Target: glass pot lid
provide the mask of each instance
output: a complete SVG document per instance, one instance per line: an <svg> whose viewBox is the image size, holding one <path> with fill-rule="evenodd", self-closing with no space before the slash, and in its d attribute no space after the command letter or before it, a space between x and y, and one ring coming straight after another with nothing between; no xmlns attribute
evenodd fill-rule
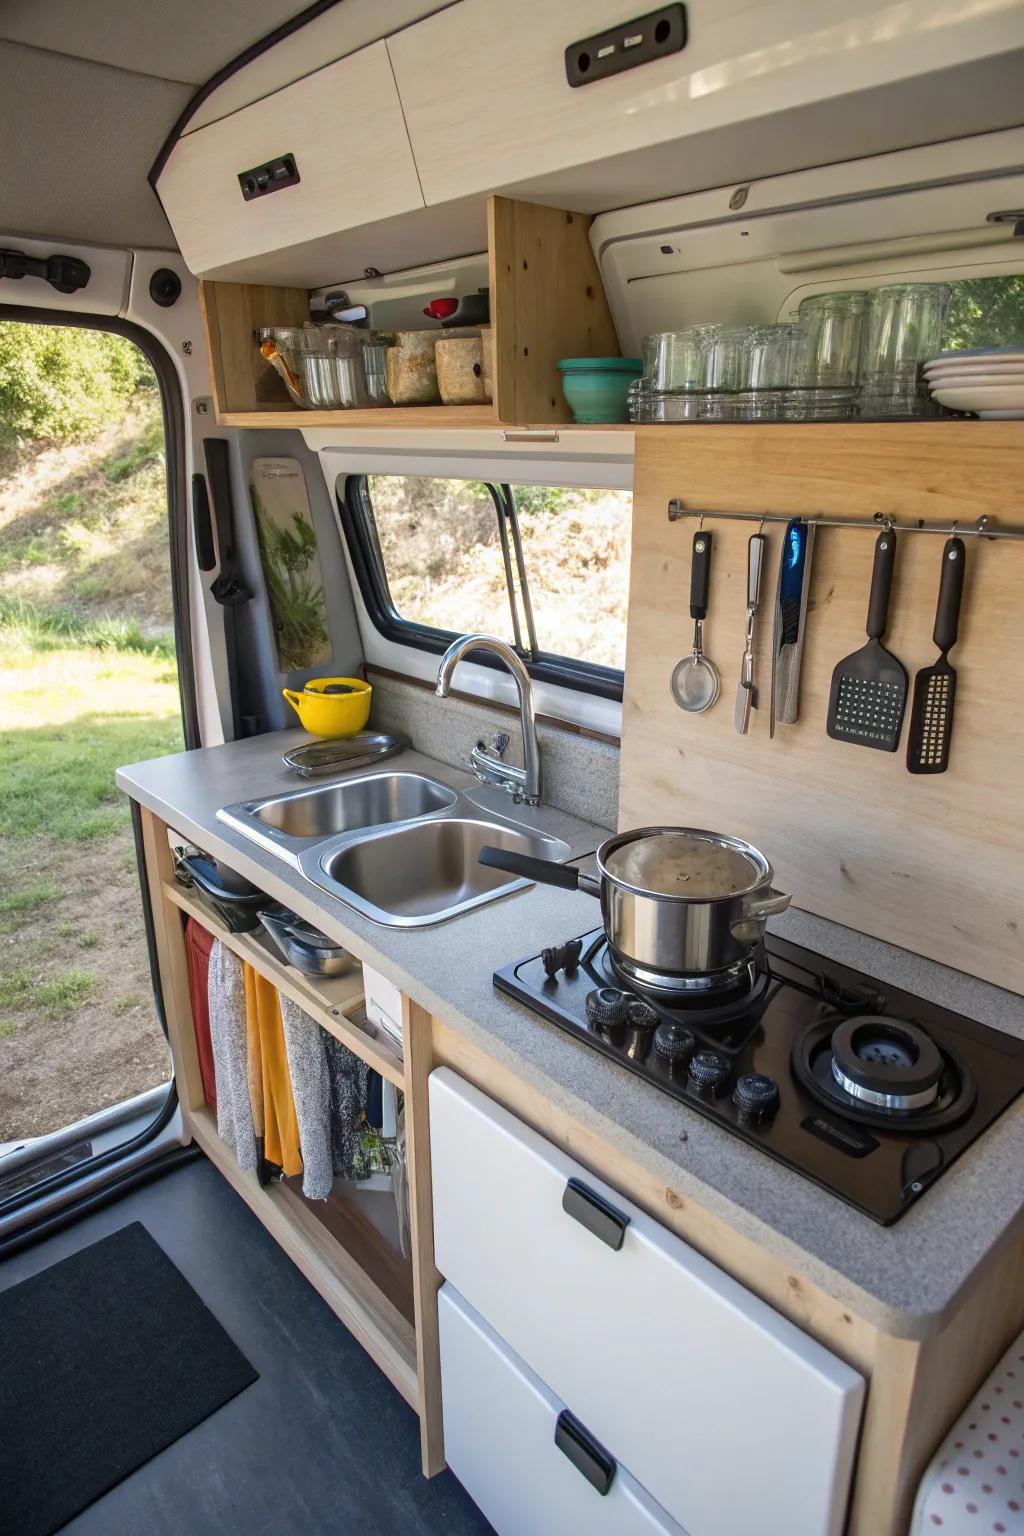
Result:
<svg viewBox="0 0 1024 1536"><path fill-rule="evenodd" d="M642 894L670 897L689 902L727 900L758 888L771 878L771 867L762 853L740 840L697 829L677 828L648 828L629 833L613 840L599 860L604 874Z"/></svg>

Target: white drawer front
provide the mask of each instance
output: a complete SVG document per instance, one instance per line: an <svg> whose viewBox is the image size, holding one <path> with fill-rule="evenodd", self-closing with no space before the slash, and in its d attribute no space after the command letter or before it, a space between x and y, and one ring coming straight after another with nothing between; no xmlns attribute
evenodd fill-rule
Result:
<svg viewBox="0 0 1024 1536"><path fill-rule="evenodd" d="M443 1067L432 1074L429 1083L436 1262L441 1273L624 1464L670 1515L695 1536L837 1536L842 1528L864 1389L860 1375L530 1128ZM629 1219L618 1251L562 1210L568 1179L576 1178Z"/></svg>
<svg viewBox="0 0 1024 1536"><path fill-rule="evenodd" d="M659 1536L685 1536L621 1466L616 1466L608 1492L601 1494L555 1443L556 1424L563 1406L450 1286L445 1284L438 1296L445 1452L448 1463L500 1536Z"/></svg>

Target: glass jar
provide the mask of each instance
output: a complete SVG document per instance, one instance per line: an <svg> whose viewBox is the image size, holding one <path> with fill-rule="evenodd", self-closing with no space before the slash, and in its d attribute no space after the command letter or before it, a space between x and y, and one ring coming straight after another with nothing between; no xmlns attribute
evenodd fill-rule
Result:
<svg viewBox="0 0 1024 1536"><path fill-rule="evenodd" d="M364 377L367 397L372 406L386 406L391 404L387 386L386 367L386 344L374 341L364 341L362 354Z"/></svg>
<svg viewBox="0 0 1024 1536"><path fill-rule="evenodd" d="M704 383L706 388L718 392L729 392L738 390L744 387L746 377L748 349L748 326L705 327L699 328L707 333L707 359Z"/></svg>
<svg viewBox="0 0 1024 1536"><path fill-rule="evenodd" d="M791 383L801 388L851 389L858 385L863 325L868 296L864 291L819 294L804 299L799 306Z"/></svg>
<svg viewBox="0 0 1024 1536"><path fill-rule="evenodd" d="M872 395L884 394L900 385L914 384L918 378L921 364L940 350L943 326L950 296L950 286L940 283L905 283L879 287L870 294L865 327L860 384Z"/></svg>
<svg viewBox="0 0 1024 1536"><path fill-rule="evenodd" d="M794 346L798 331L796 324L790 322L778 324L752 324L746 327L747 347L744 375L744 387L752 392L784 388L789 384Z"/></svg>
<svg viewBox="0 0 1024 1536"><path fill-rule="evenodd" d="M652 392L659 394L686 392L705 387L707 339L704 333L715 328L703 327L693 327L685 329L654 334L643 340L642 356L644 377L649 380Z"/></svg>

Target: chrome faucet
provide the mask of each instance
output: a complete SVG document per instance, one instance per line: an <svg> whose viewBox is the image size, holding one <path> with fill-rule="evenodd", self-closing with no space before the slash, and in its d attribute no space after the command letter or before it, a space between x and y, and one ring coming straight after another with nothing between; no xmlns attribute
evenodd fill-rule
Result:
<svg viewBox="0 0 1024 1536"><path fill-rule="evenodd" d="M511 794L517 803L539 805L541 793L541 761L536 729L531 678L521 659L505 642L487 635L471 634L460 637L451 644L441 660L436 687L437 697L447 697L456 665L468 651L481 650L489 652L504 662L516 683L519 699L523 744L524 768L503 762L501 756L509 739L503 732L492 738L490 746L479 740L470 754L469 763L481 782L497 785Z"/></svg>

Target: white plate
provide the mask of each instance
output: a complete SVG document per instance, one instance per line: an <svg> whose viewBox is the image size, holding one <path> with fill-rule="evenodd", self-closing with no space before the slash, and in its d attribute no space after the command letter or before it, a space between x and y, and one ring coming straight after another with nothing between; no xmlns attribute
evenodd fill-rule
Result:
<svg viewBox="0 0 1024 1536"><path fill-rule="evenodd" d="M1015 387L1024 383L1024 367L1014 369L1005 369L1001 371L948 373L929 375L926 381L931 389L940 388Z"/></svg>
<svg viewBox="0 0 1024 1536"><path fill-rule="evenodd" d="M956 410L973 412L984 418L1024 418L1024 382L1017 384L1006 384L998 386L979 387L974 385L957 388L937 387L932 389L933 397L946 407Z"/></svg>
<svg viewBox="0 0 1024 1536"><path fill-rule="evenodd" d="M1024 345L1020 343L998 347L949 350L940 353L925 361L930 365L934 364L957 363L964 360L991 359L1016 359L1024 361Z"/></svg>
<svg viewBox="0 0 1024 1536"><path fill-rule="evenodd" d="M926 360L924 364L924 371L929 374L939 372L981 369L999 371L1008 366L1013 367L1024 367L1024 350L1020 349L993 350L989 351L949 353Z"/></svg>

